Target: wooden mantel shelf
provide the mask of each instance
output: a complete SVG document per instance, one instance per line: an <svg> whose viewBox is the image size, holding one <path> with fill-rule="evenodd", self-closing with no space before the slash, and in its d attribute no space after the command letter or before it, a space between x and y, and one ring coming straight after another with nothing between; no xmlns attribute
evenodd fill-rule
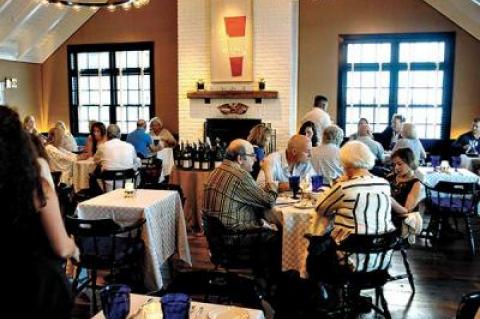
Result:
<svg viewBox="0 0 480 319"><path fill-rule="evenodd" d="M187 92L187 98L192 99L204 99L206 103L210 103L210 99L255 99L255 103L261 103L262 99L278 99L278 91L267 91L263 90L253 91L242 91L244 90L236 91L232 90L222 91L206 91L202 90L202 91Z"/></svg>

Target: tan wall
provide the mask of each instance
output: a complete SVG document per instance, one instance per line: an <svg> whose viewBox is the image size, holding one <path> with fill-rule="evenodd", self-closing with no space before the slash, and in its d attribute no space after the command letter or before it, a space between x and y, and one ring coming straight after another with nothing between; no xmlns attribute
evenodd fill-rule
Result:
<svg viewBox="0 0 480 319"><path fill-rule="evenodd" d="M41 66L37 64L15 62L0 60L0 80L3 81L7 77L18 78L18 87L15 89L6 89L6 100L7 104L18 111L22 119L24 116L32 114L37 120L39 129L42 129L42 121L40 112L42 100L42 91Z"/></svg>
<svg viewBox="0 0 480 319"><path fill-rule="evenodd" d="M480 42L458 27L453 23L421 0L337 0L333 1L300 1L299 68L299 83L298 110L299 118L311 108L315 94L321 94L326 95L330 101L329 113L336 119L337 107L337 100L339 40L339 34L394 33L423 32L456 32L455 65L452 112L452 125L451 136L454 137L469 129L473 116L480 116Z"/></svg>
<svg viewBox="0 0 480 319"><path fill-rule="evenodd" d="M70 124L69 109L67 65L67 45L74 44L113 43L120 43L154 41L155 89L155 95L156 115L161 117L166 127L174 132L178 132L177 67L177 16L176 1L166 1L152 0L149 5L141 9L132 9L126 12L121 10L112 13L106 10L101 10L88 21L42 65L43 81L43 102L44 112L48 117L48 122L53 123L58 120L63 120Z"/></svg>

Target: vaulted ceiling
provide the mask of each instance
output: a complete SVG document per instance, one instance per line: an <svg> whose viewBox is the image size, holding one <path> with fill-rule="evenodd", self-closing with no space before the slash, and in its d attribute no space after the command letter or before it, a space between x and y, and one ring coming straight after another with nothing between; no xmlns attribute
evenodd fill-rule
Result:
<svg viewBox="0 0 480 319"><path fill-rule="evenodd" d="M0 59L25 62L42 63L63 43L91 17L97 11L89 9L75 10L71 8L57 6L52 4L46 5L40 0L0 0ZM423 0L476 38L480 40L480 0Z"/></svg>

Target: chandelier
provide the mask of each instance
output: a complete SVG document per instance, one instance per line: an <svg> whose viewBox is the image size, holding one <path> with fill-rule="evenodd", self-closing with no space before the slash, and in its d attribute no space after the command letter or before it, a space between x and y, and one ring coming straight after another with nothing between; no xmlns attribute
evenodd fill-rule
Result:
<svg viewBox="0 0 480 319"><path fill-rule="evenodd" d="M67 6L80 11L81 8L89 8L95 10L101 8L106 8L111 11L115 11L119 7L125 10L128 10L132 7L139 8L144 6L148 4L151 0L43 0L42 2L46 4L54 4L59 7Z"/></svg>

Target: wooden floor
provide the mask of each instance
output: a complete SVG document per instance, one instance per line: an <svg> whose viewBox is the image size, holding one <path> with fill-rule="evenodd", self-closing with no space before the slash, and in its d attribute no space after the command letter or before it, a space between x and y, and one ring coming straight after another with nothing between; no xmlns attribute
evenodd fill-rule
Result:
<svg viewBox="0 0 480 319"><path fill-rule="evenodd" d="M426 319L433 319L454 318L457 307L462 294L480 289L480 252L477 247L478 257L473 260L467 256L467 242L463 239L457 239L451 241L448 245L444 245L443 249L438 252L433 252L423 247L423 240L418 241L413 248L408 251L408 257L415 277L416 291L415 295L412 295L407 279L388 283L385 287L385 295L393 318ZM189 237L194 269L211 269L212 265L208 258L208 247L204 236L193 235ZM76 299L76 305L73 318L89 318L87 299L83 296ZM400 254L393 259L391 273L400 273L404 271L403 265ZM374 318L373 314L361 315L361 318ZM477 234L477 244L479 242Z"/></svg>

